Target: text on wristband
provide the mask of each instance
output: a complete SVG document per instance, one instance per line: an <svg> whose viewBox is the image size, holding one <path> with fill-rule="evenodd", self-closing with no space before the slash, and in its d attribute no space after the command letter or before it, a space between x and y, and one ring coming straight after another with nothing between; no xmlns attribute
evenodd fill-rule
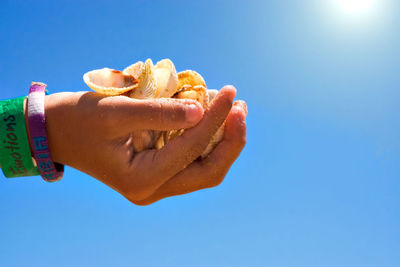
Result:
<svg viewBox="0 0 400 267"><path fill-rule="evenodd" d="M6 126L6 138L3 142L3 149L8 152L10 156L14 159L14 166L10 168L10 169L13 174L17 174L26 175L28 171L24 165L20 151L21 148L19 143L19 139L15 131L18 122L15 117L16 116L11 115L7 115L2 118L5 123L3 127Z"/></svg>

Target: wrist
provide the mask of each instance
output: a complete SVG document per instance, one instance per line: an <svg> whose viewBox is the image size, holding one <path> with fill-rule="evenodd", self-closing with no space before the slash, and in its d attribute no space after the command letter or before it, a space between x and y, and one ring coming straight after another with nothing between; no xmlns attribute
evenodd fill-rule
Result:
<svg viewBox="0 0 400 267"><path fill-rule="evenodd" d="M58 93L54 94L45 96L45 106L44 104L45 111L45 115L47 134L49 146L54 161L63 164L65 164L62 154L63 146L62 148L61 142L63 133L62 132L62 128L60 127L60 123L64 123L64 117L66 112L63 104L62 97Z"/></svg>
<svg viewBox="0 0 400 267"><path fill-rule="evenodd" d="M79 149L75 148L79 140L75 140L77 130L79 130L76 124L77 120L74 119L76 107L78 105L80 93L62 92L64 93L57 93L45 96L45 108L46 124L49 146L54 161L66 165L71 165L76 157L76 153L79 153Z"/></svg>

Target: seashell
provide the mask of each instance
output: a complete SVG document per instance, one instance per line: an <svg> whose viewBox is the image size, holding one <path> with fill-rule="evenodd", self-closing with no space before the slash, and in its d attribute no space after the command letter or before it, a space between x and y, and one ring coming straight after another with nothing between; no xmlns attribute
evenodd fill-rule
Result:
<svg viewBox="0 0 400 267"><path fill-rule="evenodd" d="M178 86L178 90L182 88L182 87L186 85L195 86L200 85L204 87L204 88L208 88L207 87L203 78L200 74L192 70L188 70L178 73L178 79L179 81Z"/></svg>
<svg viewBox="0 0 400 267"><path fill-rule="evenodd" d="M123 72L124 73L132 75L133 75L137 80L140 75L142 71L144 63L141 61L139 61L135 63L124 69Z"/></svg>
<svg viewBox="0 0 400 267"><path fill-rule="evenodd" d="M139 86L137 79L133 76L129 74L124 73L120 71L106 68L90 71L84 74L83 79L84 81L90 88L99 93L112 96L119 95L132 90Z"/></svg>
<svg viewBox="0 0 400 267"><path fill-rule="evenodd" d="M155 142L155 148L157 149L161 149L166 143L166 134L169 132L161 132L159 137L158 138Z"/></svg>
<svg viewBox="0 0 400 267"><path fill-rule="evenodd" d="M183 71L177 74L175 67L171 60L165 59L159 61L154 67L151 59L147 59L144 63L140 61L127 67L123 72L107 68L91 71L85 74L83 78L86 84L95 91L107 95L124 95L136 99L167 98L191 99L198 101L206 110L218 92L217 90L207 90L205 82L202 76L197 72L190 70ZM159 149L163 147L168 141L182 134L186 130L180 129L181 130L165 131L142 130L132 133L133 139L133 147L136 152L154 148ZM200 158L205 158L217 145L223 139L224 129L224 123L217 131Z"/></svg>
<svg viewBox="0 0 400 267"><path fill-rule="evenodd" d="M131 66L124 70L125 73L131 73L132 76L135 76L134 71L137 67L138 70L137 75L138 75L137 79L139 80L139 84L137 88L131 92L130 97L137 99L143 99L154 98L155 94L157 90L157 86L156 81L154 75L154 68L153 63L151 59L147 59L145 63L140 67L141 64L139 62L138 66Z"/></svg>
<svg viewBox="0 0 400 267"><path fill-rule="evenodd" d="M154 73L157 84L157 91L155 95L156 98L168 98L173 96L176 92L178 88L178 76L175 67L173 63L170 59L163 59L157 63L154 69Z"/></svg>
<svg viewBox="0 0 400 267"><path fill-rule="evenodd" d="M164 140L164 144L169 143L167 142L183 134L184 133L184 129L179 129L181 130L173 130L165 132L164 137L163 135Z"/></svg>
<svg viewBox="0 0 400 267"><path fill-rule="evenodd" d="M173 96L173 98L184 99L190 99L198 101L202 106L205 109L209 108L208 107L208 97L206 88L204 86L200 85L195 86L185 85Z"/></svg>
<svg viewBox="0 0 400 267"><path fill-rule="evenodd" d="M139 152L156 147L156 143L158 139L159 140L162 133L162 132L158 131L148 130L139 130L141 131L136 131L132 133L133 143L133 147L135 152Z"/></svg>

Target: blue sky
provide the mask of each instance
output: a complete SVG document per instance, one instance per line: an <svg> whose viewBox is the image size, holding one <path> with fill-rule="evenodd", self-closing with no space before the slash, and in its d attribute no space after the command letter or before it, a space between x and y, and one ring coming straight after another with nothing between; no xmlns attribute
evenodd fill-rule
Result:
<svg viewBox="0 0 400 267"><path fill-rule="evenodd" d="M320 266L400 266L400 89L400 31L399 4L393 0L384 0L364 14L350 13L339 7L340 0L186 1L38 1L0 0L0 65L1 99L26 95L30 81L41 81L47 83L51 92L88 90L82 80L82 74L91 69L106 67L120 69L138 60L172 58L178 70L193 69L201 72L210 88L219 88L226 84L234 84L238 90L238 98L246 100L249 108L247 146L221 186L184 196L167 199L148 207L134 206L117 193L94 179L68 167L62 182L47 184L37 177L8 180L0 174L0 266Z"/></svg>

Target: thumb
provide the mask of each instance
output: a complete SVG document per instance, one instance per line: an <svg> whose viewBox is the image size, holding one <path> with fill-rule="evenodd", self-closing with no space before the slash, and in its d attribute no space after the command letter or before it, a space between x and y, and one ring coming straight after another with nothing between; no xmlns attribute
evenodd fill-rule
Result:
<svg viewBox="0 0 400 267"><path fill-rule="evenodd" d="M170 99L166 98L146 100L141 100L122 97L115 97L115 99L109 98L113 103L104 106L112 107L108 111L114 125L118 130L119 134L123 134L138 130L173 130L192 127L200 121L203 115L203 109L199 103L193 100L183 99Z"/></svg>

